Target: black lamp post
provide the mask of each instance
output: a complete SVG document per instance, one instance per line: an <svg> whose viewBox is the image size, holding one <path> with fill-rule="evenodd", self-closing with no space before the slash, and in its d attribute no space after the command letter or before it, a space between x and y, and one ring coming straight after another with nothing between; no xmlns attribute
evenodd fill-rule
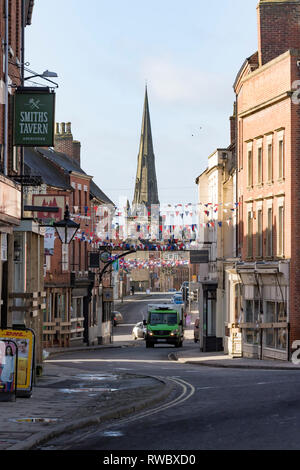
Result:
<svg viewBox="0 0 300 470"><path fill-rule="evenodd" d="M80 227L80 224L78 224L71 220L70 217L69 208L67 204L63 220L55 223L53 225L60 239L63 244L70 244Z"/></svg>

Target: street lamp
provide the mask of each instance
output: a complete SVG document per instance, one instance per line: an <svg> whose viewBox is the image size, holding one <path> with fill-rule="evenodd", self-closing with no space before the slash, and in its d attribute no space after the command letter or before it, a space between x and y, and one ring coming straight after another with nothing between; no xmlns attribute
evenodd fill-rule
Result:
<svg viewBox="0 0 300 470"><path fill-rule="evenodd" d="M67 204L63 220L55 223L53 225L60 239L63 244L70 244L80 227L80 224L78 224L71 220L70 217L69 208Z"/></svg>
<svg viewBox="0 0 300 470"><path fill-rule="evenodd" d="M35 74L31 76L23 78L25 79L23 80L27 80L35 77L46 78L58 78L58 76L56 72L52 72L47 70L40 74Z"/></svg>
<svg viewBox="0 0 300 470"><path fill-rule="evenodd" d="M32 73L34 74L27 77L24 77L23 82L27 81L25 80L30 80L33 78L37 78L35 77L41 78L53 84L58 88L58 84L50 79L51 78L58 78L58 76L56 72L52 72L48 70L45 71L41 74L37 74L32 71L31 71L28 69L27 71Z"/></svg>

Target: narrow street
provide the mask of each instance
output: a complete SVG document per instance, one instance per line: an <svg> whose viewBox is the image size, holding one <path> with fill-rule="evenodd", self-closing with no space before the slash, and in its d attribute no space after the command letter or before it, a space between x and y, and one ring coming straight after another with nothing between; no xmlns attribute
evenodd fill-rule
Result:
<svg viewBox="0 0 300 470"><path fill-rule="evenodd" d="M114 342L127 340L132 346L127 347L94 351L76 352L56 357L51 360L63 367L72 363L72 367L84 368L88 374L125 372L166 378L174 383L174 391L165 401L151 408L122 419L67 434L48 442L40 449L63 450L171 450L262 449L298 449L300 434L299 430L300 408L298 393L300 385L299 371L230 369L203 367L195 365L181 364L168 360L168 354L177 350L172 346L164 345L156 345L154 349L146 349L144 340L132 340L131 333L134 324L142 319L148 302L167 300L166 296L159 295L131 299L115 307L123 315L125 323L114 328ZM184 343L182 350L200 348L193 341L187 331L188 338Z"/></svg>

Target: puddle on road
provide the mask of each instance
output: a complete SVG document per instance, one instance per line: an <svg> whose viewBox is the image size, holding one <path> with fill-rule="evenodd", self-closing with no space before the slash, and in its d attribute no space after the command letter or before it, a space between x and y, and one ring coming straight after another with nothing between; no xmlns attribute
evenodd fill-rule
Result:
<svg viewBox="0 0 300 470"><path fill-rule="evenodd" d="M111 392L118 391L118 389L106 388L67 388L63 389L58 390L63 393L69 394L76 393L84 393L89 392L87 393L102 392Z"/></svg>
<svg viewBox="0 0 300 470"><path fill-rule="evenodd" d="M120 437L125 435L122 432L118 431L107 431L103 433L103 436L108 437Z"/></svg>
<svg viewBox="0 0 300 470"><path fill-rule="evenodd" d="M112 380L117 380L118 378L118 376L117 375L109 374L81 374L74 377L75 378L81 380L97 381Z"/></svg>

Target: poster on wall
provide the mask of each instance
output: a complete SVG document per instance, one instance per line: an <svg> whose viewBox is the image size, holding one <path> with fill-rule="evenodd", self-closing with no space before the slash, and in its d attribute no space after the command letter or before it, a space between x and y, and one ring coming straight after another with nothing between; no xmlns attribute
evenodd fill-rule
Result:
<svg viewBox="0 0 300 470"><path fill-rule="evenodd" d="M16 381L17 385L17 396L23 397L27 397L31 396L34 365L35 336L33 331L29 329L19 330L7 329L5 330L0 330L0 341L13 341L17 346L18 357L17 364L17 377Z"/></svg>
<svg viewBox="0 0 300 470"><path fill-rule="evenodd" d="M51 227L46 227L45 231L44 240L44 252L45 256L53 256L54 254L55 231L55 229Z"/></svg>
<svg viewBox="0 0 300 470"><path fill-rule="evenodd" d="M31 146L50 147L54 146L54 134L55 112L55 94L51 92L47 88L39 89L37 87L35 91L28 90L17 91L14 96L14 146Z"/></svg>
<svg viewBox="0 0 300 470"><path fill-rule="evenodd" d="M10 340L0 340L0 401L15 401L17 388L16 378L17 376L17 367L18 349L17 345L14 341Z"/></svg>

